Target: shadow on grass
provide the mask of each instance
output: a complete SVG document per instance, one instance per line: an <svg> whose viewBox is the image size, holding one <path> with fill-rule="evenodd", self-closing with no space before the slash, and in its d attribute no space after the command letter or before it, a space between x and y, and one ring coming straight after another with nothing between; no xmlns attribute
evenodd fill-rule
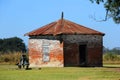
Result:
<svg viewBox="0 0 120 80"><path fill-rule="evenodd" d="M24 70L31 70L36 68L27 68ZM41 68L37 68L35 69L41 70Z"/></svg>
<svg viewBox="0 0 120 80"><path fill-rule="evenodd" d="M32 68L27 68L24 70L32 70Z"/></svg>
<svg viewBox="0 0 120 80"><path fill-rule="evenodd" d="M32 68L20 68L22 69L18 68L15 68L15 70L32 70Z"/></svg>
<svg viewBox="0 0 120 80"><path fill-rule="evenodd" d="M120 67L114 66L103 66L103 68L120 68Z"/></svg>
<svg viewBox="0 0 120 80"><path fill-rule="evenodd" d="M22 69L16 68L16 70L41 70L41 68L20 68Z"/></svg>

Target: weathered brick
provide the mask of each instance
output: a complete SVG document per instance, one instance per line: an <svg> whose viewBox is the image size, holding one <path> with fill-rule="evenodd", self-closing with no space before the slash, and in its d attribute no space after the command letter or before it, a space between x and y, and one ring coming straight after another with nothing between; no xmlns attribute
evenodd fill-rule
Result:
<svg viewBox="0 0 120 80"><path fill-rule="evenodd" d="M80 47L78 46L82 45L86 45L86 57L85 55L86 61L86 65L84 66L102 66L102 48L103 44L102 39L102 35L67 35L53 36L49 36L45 35L47 36L39 36L31 37L29 40L29 56L30 66L33 67L56 67L73 66L81 66L82 64L80 62L80 54L81 54L79 49ZM43 51L43 47L46 47L47 45L49 56L49 60L48 62L44 62L43 60L43 56L44 52Z"/></svg>

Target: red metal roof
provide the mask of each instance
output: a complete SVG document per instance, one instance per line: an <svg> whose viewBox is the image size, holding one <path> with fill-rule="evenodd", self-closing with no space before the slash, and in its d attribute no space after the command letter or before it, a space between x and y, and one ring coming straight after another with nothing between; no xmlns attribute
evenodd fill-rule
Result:
<svg viewBox="0 0 120 80"><path fill-rule="evenodd" d="M67 34L87 34L100 35L104 35L104 33L91 29L83 26L70 21L66 20L62 18L60 20L56 21L44 26L30 32L24 35L31 36L46 35L52 35Z"/></svg>

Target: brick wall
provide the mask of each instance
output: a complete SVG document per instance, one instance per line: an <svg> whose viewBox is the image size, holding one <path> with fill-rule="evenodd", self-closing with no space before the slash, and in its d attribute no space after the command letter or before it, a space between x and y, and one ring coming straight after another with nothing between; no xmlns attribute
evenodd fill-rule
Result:
<svg viewBox="0 0 120 80"><path fill-rule="evenodd" d="M87 49L86 48L87 57L86 55L87 61L87 66L102 66L102 45L103 47L102 36L100 35L63 35L59 36L34 36L29 39L29 56L30 66L33 67L55 67L72 66L77 66L81 65L78 63L80 62L79 57L79 45L85 44ZM49 56L49 61L45 62L43 60L43 53L44 55L43 51L44 43L46 47L46 43L48 48L49 48L48 52L50 57Z"/></svg>
<svg viewBox="0 0 120 80"><path fill-rule="evenodd" d="M64 61L68 61L64 63L66 64L64 65L69 66L69 65L72 66L78 66L80 65L79 61L80 63L79 57L80 53L79 55L79 45L85 45L87 46L86 53L87 62L86 66L102 66L102 46L103 48L102 36L100 35L66 35L68 36L63 35L64 45L64 53L67 59Z"/></svg>
<svg viewBox="0 0 120 80"><path fill-rule="evenodd" d="M29 56L30 66L33 67L63 67L63 43L59 43L61 42L59 40L55 40L43 39L29 39ZM43 53L44 55L43 51L43 47L44 43L46 43L49 45L47 46L49 49L49 57L50 55L49 60L50 61L44 61L43 58Z"/></svg>

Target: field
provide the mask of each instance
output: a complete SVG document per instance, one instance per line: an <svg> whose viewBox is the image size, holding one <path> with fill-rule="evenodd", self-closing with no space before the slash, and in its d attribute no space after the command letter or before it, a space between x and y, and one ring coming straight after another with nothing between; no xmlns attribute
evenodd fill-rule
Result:
<svg viewBox="0 0 120 80"><path fill-rule="evenodd" d="M16 53L2 54L0 56L0 80L120 80L120 57L119 55L115 55L107 54L103 56L103 60L104 66L102 67L72 67L56 68L40 68L42 69L37 68L33 68L29 70L22 69L18 69L16 65L13 64L15 64L19 61L21 53L19 51L18 53L14 52Z"/></svg>
<svg viewBox="0 0 120 80"><path fill-rule="evenodd" d="M37 68L33 68L30 70L21 69L21 70L16 67L18 66L14 65L5 65L1 64L0 67L0 80L120 80L120 65L104 65L104 67L85 67L87 68L83 67L72 67L56 68L43 68L39 69Z"/></svg>

